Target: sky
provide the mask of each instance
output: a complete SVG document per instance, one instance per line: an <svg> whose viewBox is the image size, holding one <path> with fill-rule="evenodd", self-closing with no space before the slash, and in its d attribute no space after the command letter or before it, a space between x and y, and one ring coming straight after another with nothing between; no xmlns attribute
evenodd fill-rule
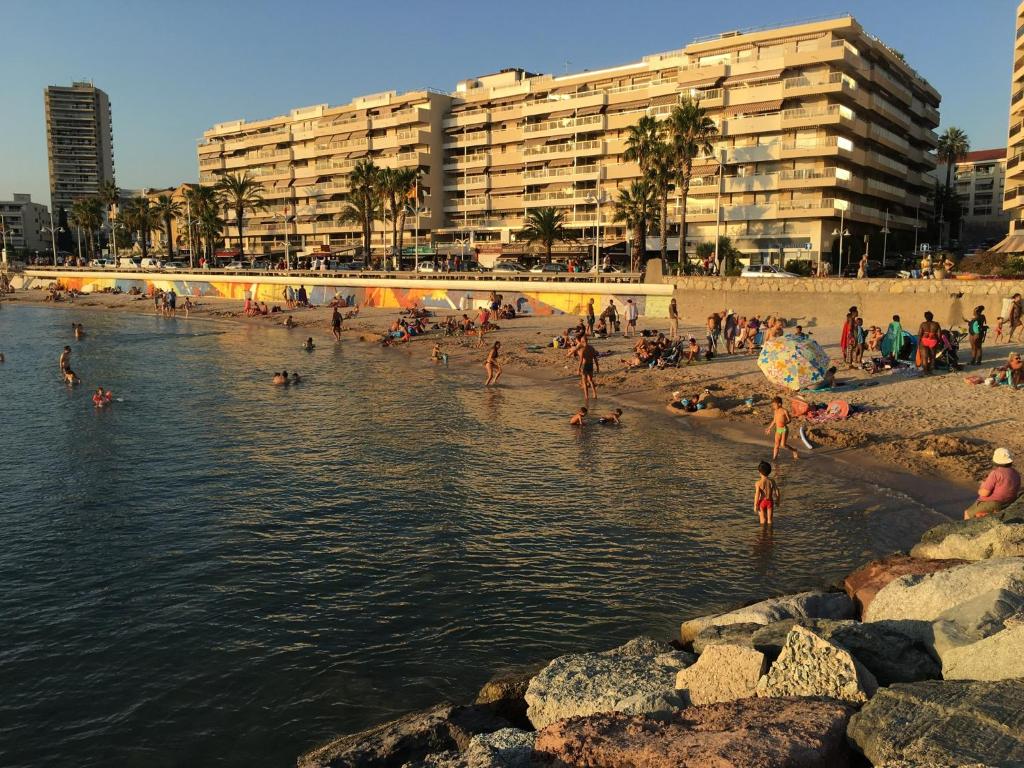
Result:
<svg viewBox="0 0 1024 768"><path fill-rule="evenodd" d="M458 80L515 66L538 72L571 72L624 64L650 53L683 47L695 38L722 32L852 13L867 30L901 52L942 93L942 127L960 126L978 149L1005 146L1016 0L785 0L731 0L721 3L691 0L591 0L571 3L564 0L369 2L301 0L33 0L0 0L0 200L15 192L30 192L34 200L49 203L43 96L45 86L90 79L111 98L117 183L123 188L164 187L197 180L196 140L215 123L237 119L261 119L313 104L344 104L355 96L387 90L405 91L428 87L451 92Z"/></svg>

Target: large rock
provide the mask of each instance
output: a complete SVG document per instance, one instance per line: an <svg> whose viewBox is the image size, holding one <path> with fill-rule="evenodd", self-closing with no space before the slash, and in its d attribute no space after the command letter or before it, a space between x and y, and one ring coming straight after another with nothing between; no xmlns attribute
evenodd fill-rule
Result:
<svg viewBox="0 0 1024 768"><path fill-rule="evenodd" d="M779 658L773 663L766 676L762 678L757 687L757 695L764 697L778 697L795 696L812 697L819 696L857 703L862 703L872 696L877 688L877 682L872 674L857 661L848 651L801 626L794 626L788 636Z"/></svg>
<svg viewBox="0 0 1024 768"><path fill-rule="evenodd" d="M537 729L564 718L614 711L632 714L655 714L665 716L685 705L674 687L677 672L695 661L691 654L675 650L668 644L642 637L607 652L569 655L556 658L531 680L526 695L528 718Z"/></svg>
<svg viewBox="0 0 1024 768"><path fill-rule="evenodd" d="M913 766L959 766L980 765L992 768L1020 768L1024 763L1024 680L993 681L930 681L896 685L879 691L850 722L847 735L875 766L889 763Z"/></svg>
<svg viewBox="0 0 1024 768"><path fill-rule="evenodd" d="M868 563L844 578L844 588L856 605L859 615L862 616L879 590L898 577L909 575L923 575L943 570L967 562L967 560L927 560L900 554L896 554Z"/></svg>
<svg viewBox="0 0 1024 768"><path fill-rule="evenodd" d="M919 632L926 637L930 635L931 623L937 620L945 611L971 600L986 592L1001 589L1024 595L1024 558L1005 558L973 562L923 576L913 575L899 577L879 591L865 613L865 621L901 621L908 632Z"/></svg>
<svg viewBox="0 0 1024 768"><path fill-rule="evenodd" d="M838 768L848 765L850 752L844 733L852 708L837 701L805 699L746 699L739 701L687 708L663 722L643 717L610 713L558 722L538 733L534 755L535 764L597 768Z"/></svg>
<svg viewBox="0 0 1024 768"><path fill-rule="evenodd" d="M1004 590L994 590L947 611L932 625L932 643L935 654L941 660L943 677L949 679L997 680L1024 676L1024 628L1021 623L1024 612L1024 596Z"/></svg>
<svg viewBox="0 0 1024 768"><path fill-rule="evenodd" d="M926 532L919 543L912 548L911 556L921 558L957 558L971 561L995 558L1024 556L1024 522L1006 522L998 516L989 516L982 518L943 524Z"/></svg>
<svg viewBox="0 0 1024 768"><path fill-rule="evenodd" d="M909 682L940 677L940 667L930 653L927 643L915 634L904 632L900 622L880 622L865 624L853 621L811 620L804 619L778 622L762 627L751 635L750 642L753 647L765 654L768 659L773 661L779 656L792 628L799 625L846 650L875 677L879 684L886 685L896 682Z"/></svg>
<svg viewBox="0 0 1024 768"><path fill-rule="evenodd" d="M528 729L532 728L526 715L527 707L525 695L531 680L545 665L535 664L504 672L493 677L483 686L477 696L475 703L479 705L486 705L496 714L504 718L517 728Z"/></svg>
<svg viewBox="0 0 1024 768"><path fill-rule="evenodd" d="M853 604L847 595L841 593L825 592L806 592L797 594L768 599L730 612L693 619L683 622L681 626L681 639L683 643L690 643L706 627L746 623L752 623L764 625L784 619L797 618L848 619L854 618Z"/></svg>
<svg viewBox="0 0 1024 768"><path fill-rule="evenodd" d="M750 645L750 638L757 630L762 629L765 625L758 623L743 623L720 625L710 625L705 627L698 632L691 642L694 652L702 655L709 646L720 644L733 644Z"/></svg>
<svg viewBox="0 0 1024 768"><path fill-rule="evenodd" d="M692 705L701 705L730 701L753 696L759 679L764 673L767 666L764 654L751 648L737 645L718 644L706 648L695 664L678 672L675 685Z"/></svg>
<svg viewBox="0 0 1024 768"><path fill-rule="evenodd" d="M488 734L474 736L464 752L451 751L429 755L422 759L405 763L401 768L529 768L531 760L536 733L512 728L507 728Z"/></svg>
<svg viewBox="0 0 1024 768"><path fill-rule="evenodd" d="M299 768L396 768L406 763L421 760L432 754L466 749L474 735L491 732L507 727L508 723L484 708L457 706L446 703L420 712L412 713L361 732L340 737L300 757L297 762Z"/></svg>

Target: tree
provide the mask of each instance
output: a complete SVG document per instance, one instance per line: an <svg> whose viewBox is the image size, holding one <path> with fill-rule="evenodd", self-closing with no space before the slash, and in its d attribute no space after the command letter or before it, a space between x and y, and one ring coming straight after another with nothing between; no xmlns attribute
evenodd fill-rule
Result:
<svg viewBox="0 0 1024 768"><path fill-rule="evenodd" d="M527 215L525 225L520 231L519 236L531 244L539 242L544 246L546 263L551 263L552 246L557 241L568 241L572 240L564 228L564 213L553 207L542 207L531 210Z"/></svg>
<svg viewBox="0 0 1024 768"><path fill-rule="evenodd" d="M180 217L182 213L182 207L180 202L176 201L169 195L159 195L153 209L154 214L159 220L163 222L167 246L167 255L170 260L174 255L172 236L172 221L176 218Z"/></svg>
<svg viewBox="0 0 1024 768"><path fill-rule="evenodd" d="M217 186L222 198L224 205L235 213L238 233L239 259L244 256L244 220L246 212L250 210L254 212L266 208L262 194L262 186L246 172L241 174L227 174L220 179Z"/></svg>
<svg viewBox="0 0 1024 768"><path fill-rule="evenodd" d="M628 189L620 189L618 198L614 203L613 220L624 224L632 233L632 247L631 270L635 272L640 270L640 261L646 250L646 241L648 229L658 218L655 209L655 189L648 179L634 180Z"/></svg>
<svg viewBox="0 0 1024 768"><path fill-rule="evenodd" d="M398 169L380 168L376 177L376 192L380 198L383 210L388 212L391 222L391 241L393 250L397 247L398 219L399 211L404 202L404 192ZM385 260L387 255L386 242L385 243Z"/></svg>
<svg viewBox="0 0 1024 768"><path fill-rule="evenodd" d="M341 223L355 223L362 229L364 261L368 267L370 263L372 229L373 223L381 209L378 200L378 183L377 178L381 170L369 159L358 161L348 177L350 191L345 196L346 208L338 219Z"/></svg>
<svg viewBox="0 0 1024 768"><path fill-rule="evenodd" d="M710 157L713 151L713 141L718 135L717 127L698 102L686 97L679 105L674 107L668 117L667 122L672 166L677 186L681 191L680 200L679 258L680 266L686 259L686 239L687 203L694 162L699 156Z"/></svg>
<svg viewBox="0 0 1024 768"><path fill-rule="evenodd" d="M207 186L188 186L184 194L187 207L195 223L197 234L189 231L190 265L197 250L206 255L208 259L212 257L214 241L220 237L224 225L223 220L219 215L220 205L219 196L215 187ZM203 250L202 240L206 241L208 248ZM194 236L199 242L195 243L191 242ZM207 226L203 227L205 219Z"/></svg>
<svg viewBox="0 0 1024 768"><path fill-rule="evenodd" d="M396 186L401 196L401 203L399 211L397 232L398 236L397 249L399 254L403 253L405 223L408 215L411 213L415 216L416 209L419 205L419 182L420 172L419 168L405 168L397 170Z"/></svg>
<svg viewBox="0 0 1024 768"><path fill-rule="evenodd" d="M962 129L955 127L948 127L938 139L937 150L937 156L940 161L946 164L946 178L945 183L946 189L950 188L951 183L952 167L957 163L963 160L970 151L970 142L968 136Z"/></svg>
<svg viewBox="0 0 1024 768"><path fill-rule="evenodd" d="M637 162L645 178L650 182L651 190L656 196L660 205L660 215L658 219L660 227L661 255L662 260L667 263L667 218L668 200L672 185L672 173L670 148L666 140L664 126L651 116L643 116L636 125L628 127L626 138L626 149L623 156L627 162Z"/></svg>
<svg viewBox="0 0 1024 768"><path fill-rule="evenodd" d="M113 180L105 180L99 184L98 196L102 203L106 208L107 216L111 226L111 248L114 256L116 259L116 237L112 211L113 206L117 205L120 199L120 191L116 184Z"/></svg>
<svg viewBox="0 0 1024 768"><path fill-rule="evenodd" d="M95 254L95 233L103 226L103 202L97 197L84 197L74 201L71 208L70 221L73 225L85 231L87 238L87 251L91 257Z"/></svg>
<svg viewBox="0 0 1024 768"><path fill-rule="evenodd" d="M137 234L142 258L148 258L149 232L160 224L152 209L148 197L140 196L126 202L121 213L121 218L128 231Z"/></svg>

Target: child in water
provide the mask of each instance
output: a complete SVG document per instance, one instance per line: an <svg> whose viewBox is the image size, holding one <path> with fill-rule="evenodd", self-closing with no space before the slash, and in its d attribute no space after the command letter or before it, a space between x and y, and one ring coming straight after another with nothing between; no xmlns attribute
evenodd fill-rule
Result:
<svg viewBox="0 0 1024 768"><path fill-rule="evenodd" d="M758 516L761 525L773 525L773 510L778 506L780 498L779 488L775 480L770 477L772 470L772 465L765 461L761 461L758 466L759 477L755 486L754 499L754 509Z"/></svg>
<svg viewBox="0 0 1024 768"><path fill-rule="evenodd" d="M439 362L448 363L448 355L442 352L439 343L434 343L431 353L431 360L436 363Z"/></svg>
<svg viewBox="0 0 1024 768"><path fill-rule="evenodd" d="M598 419L599 424L606 425L618 425L621 423L620 418L623 412L620 408L616 408L615 410L603 416Z"/></svg>
<svg viewBox="0 0 1024 768"><path fill-rule="evenodd" d="M588 410L586 407L582 407L570 418L570 425L577 426L584 426Z"/></svg>
<svg viewBox="0 0 1024 768"><path fill-rule="evenodd" d="M306 351L312 351L315 349L315 345L313 341L312 337L308 337L306 341L304 342L303 347Z"/></svg>
<svg viewBox="0 0 1024 768"><path fill-rule="evenodd" d="M772 399L773 413L773 419L766 429L766 434L770 434L773 428L775 429L772 460L777 460L780 449L784 447L792 452L794 460L799 459L798 451L788 444L788 431L791 418L783 406L782 398L777 396Z"/></svg>

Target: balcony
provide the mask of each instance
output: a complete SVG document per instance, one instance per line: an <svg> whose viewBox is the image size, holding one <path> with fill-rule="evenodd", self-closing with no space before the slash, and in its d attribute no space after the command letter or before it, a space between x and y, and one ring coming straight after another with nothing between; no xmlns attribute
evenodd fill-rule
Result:
<svg viewBox="0 0 1024 768"><path fill-rule="evenodd" d="M315 144L315 149L319 152L341 152L352 151L356 149L367 147L369 143L367 137L363 137L346 140L329 142L319 142Z"/></svg>
<svg viewBox="0 0 1024 768"><path fill-rule="evenodd" d="M376 164L381 167L391 168L429 166L431 159L430 153L425 150L411 150L413 151L402 152L395 155L381 156L375 158Z"/></svg>
<svg viewBox="0 0 1024 768"><path fill-rule="evenodd" d="M538 123L528 124L523 128L523 133L530 137L539 137L568 134L580 132L604 130L606 126L606 117L601 114L581 117L547 121Z"/></svg>
<svg viewBox="0 0 1024 768"><path fill-rule="evenodd" d="M607 102L607 97L604 91L589 91L576 94L568 94L560 95L556 98L550 98L524 103L522 107L522 115L527 116L534 116L567 109L577 109L595 106L604 106Z"/></svg>
<svg viewBox="0 0 1024 768"><path fill-rule="evenodd" d="M490 140L490 132L486 130L477 130L469 133L445 136L444 145L445 149L464 147L479 146L488 144Z"/></svg>
<svg viewBox="0 0 1024 768"><path fill-rule="evenodd" d="M478 174L476 175L460 178L444 185L445 191L469 190L487 190L490 186L490 180L488 174Z"/></svg>
<svg viewBox="0 0 1024 768"><path fill-rule="evenodd" d="M890 131L873 123L869 125L869 136L880 143L898 151L907 152L910 148L910 144L905 139Z"/></svg>
<svg viewBox="0 0 1024 768"><path fill-rule="evenodd" d="M577 180L590 179L596 179L601 177L601 168L596 163L587 165L567 166L551 168L542 168L527 170L522 175L523 179L530 180L569 179Z"/></svg>
<svg viewBox="0 0 1024 768"><path fill-rule="evenodd" d="M468 197L449 201L445 206L445 211L482 211L488 208L488 203L489 199L487 195L479 195L481 196Z"/></svg>
<svg viewBox="0 0 1024 768"><path fill-rule="evenodd" d="M603 154L604 142L600 140L589 140L591 141L571 142L556 144L529 146L524 148L523 155L528 158L537 157L544 157L553 159L561 157L573 157L583 155L598 155Z"/></svg>
<svg viewBox="0 0 1024 768"><path fill-rule="evenodd" d="M486 166L489 161L489 152L479 152L474 154L462 155L452 155L447 158L443 167L446 170L460 170Z"/></svg>
<svg viewBox="0 0 1024 768"><path fill-rule="evenodd" d="M595 194L593 190L575 190L571 188L549 192L527 193L523 197L525 207L544 207L554 205L584 204L588 203L587 196Z"/></svg>
<svg viewBox="0 0 1024 768"><path fill-rule="evenodd" d="M781 113L775 112L766 114L734 116L721 120L720 131L723 136L731 136L781 131Z"/></svg>
<svg viewBox="0 0 1024 768"><path fill-rule="evenodd" d="M480 125L488 123L490 119L490 110L483 108L479 108L451 114L443 120L443 128L467 127L473 125Z"/></svg>

